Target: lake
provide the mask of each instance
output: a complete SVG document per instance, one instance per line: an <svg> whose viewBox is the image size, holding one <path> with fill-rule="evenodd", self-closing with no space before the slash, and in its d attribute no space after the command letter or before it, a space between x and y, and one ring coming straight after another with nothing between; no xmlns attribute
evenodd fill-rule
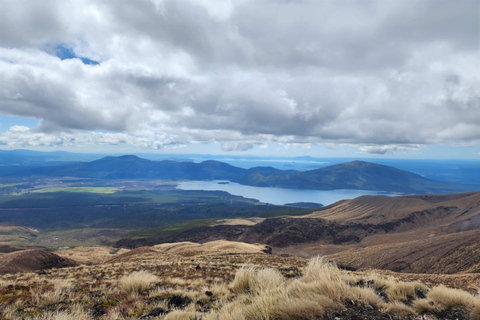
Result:
<svg viewBox="0 0 480 320"><path fill-rule="evenodd" d="M242 197L256 199L262 202L278 205L282 205L287 203L304 202L311 202L320 203L324 205L328 205L340 200L351 199L364 195L383 195L396 196L399 194L378 191L360 190L331 190L325 191L321 190L299 189L294 189L267 187L258 187L242 185L237 183L223 181L187 181L179 183L177 189L188 190L225 191L233 195L244 196Z"/></svg>

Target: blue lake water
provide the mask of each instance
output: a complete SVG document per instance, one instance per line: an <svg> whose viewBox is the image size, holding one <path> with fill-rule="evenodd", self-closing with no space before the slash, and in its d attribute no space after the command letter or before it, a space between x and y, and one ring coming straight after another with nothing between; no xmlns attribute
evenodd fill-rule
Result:
<svg viewBox="0 0 480 320"><path fill-rule="evenodd" d="M187 181L179 183L177 189L188 190L225 191L233 195L243 196L243 197L256 199L262 202L278 205L282 205L287 203L304 202L311 202L320 203L324 205L328 205L340 200L351 199L364 195L381 195L398 196L396 194L378 191L358 190L331 190L327 191L304 189L294 189L267 187L258 187L242 185L237 183L230 182L227 184L219 184L218 181Z"/></svg>

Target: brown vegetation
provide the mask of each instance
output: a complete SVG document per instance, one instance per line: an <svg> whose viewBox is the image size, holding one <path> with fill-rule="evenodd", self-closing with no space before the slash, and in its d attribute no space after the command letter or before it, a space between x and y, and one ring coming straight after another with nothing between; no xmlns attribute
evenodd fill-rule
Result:
<svg viewBox="0 0 480 320"><path fill-rule="evenodd" d="M29 249L27 250L22 250L9 253L0 253L0 274L19 272L30 272L42 269L61 268L74 266L78 263L70 259L61 257L53 253L40 249Z"/></svg>
<svg viewBox="0 0 480 320"><path fill-rule="evenodd" d="M452 316L462 315L466 319L479 319L478 296L463 291L440 286L431 288L418 281L401 281L392 276L375 272L354 272L342 271L325 259L315 258L308 261L294 257L283 257L262 253L263 245L255 245L217 241L201 245L192 243L166 244L150 248L140 248L119 255L105 263L47 270L44 274L27 273L3 275L0 279L0 319L136 319L159 318L168 320L181 319L225 320L288 319L351 319L358 317L373 319L419 319L420 314L428 314L431 319L446 319Z"/></svg>
<svg viewBox="0 0 480 320"><path fill-rule="evenodd" d="M452 274L455 273L476 273L480 272L480 233L476 230L437 236L435 237L426 237L420 240L408 241L397 243L393 242L385 245L377 245L340 252L329 256L329 258L337 262L338 264L345 265L359 269L366 269L370 268L379 269L386 269L399 272Z"/></svg>

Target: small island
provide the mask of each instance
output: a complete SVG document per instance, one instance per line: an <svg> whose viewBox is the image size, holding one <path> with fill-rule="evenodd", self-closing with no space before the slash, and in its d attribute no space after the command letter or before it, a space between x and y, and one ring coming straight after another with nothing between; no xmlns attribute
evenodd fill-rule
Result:
<svg viewBox="0 0 480 320"><path fill-rule="evenodd" d="M297 202L295 203L288 203L284 204L285 206L301 208L308 209L314 209L318 208L323 207L323 204L311 202Z"/></svg>

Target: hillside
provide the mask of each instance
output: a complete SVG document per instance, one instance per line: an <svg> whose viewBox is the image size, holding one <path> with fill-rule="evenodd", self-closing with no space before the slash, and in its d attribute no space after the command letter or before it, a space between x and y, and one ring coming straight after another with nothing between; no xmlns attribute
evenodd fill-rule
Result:
<svg viewBox="0 0 480 320"><path fill-rule="evenodd" d="M94 264L46 270L40 273L19 273L0 276L0 312L3 319L48 319L83 320L106 319L118 320L141 319L186 320L198 319L209 320L254 320L261 319L284 320L323 320L346 319L395 320L412 320L421 319L440 320L455 319L480 320L480 306L478 297L460 289L472 289L480 283L480 279L474 275L464 275L460 277L436 275L427 279L428 285L418 281L423 275L389 274L385 275L379 272L352 272L341 270L324 259L314 258L309 260L293 257L276 256L262 252L263 246L233 242L217 241L203 244L187 243L166 244L153 247L144 247L120 254L106 262L98 261ZM454 288L443 287L444 283L448 284ZM100 248L100 256L105 250Z"/></svg>
<svg viewBox="0 0 480 320"><path fill-rule="evenodd" d="M395 221L413 216L418 216L431 217L435 224L460 224L457 226L465 229L478 227L476 223L477 217L480 213L480 192L465 193L445 195L429 195L407 196L390 197L386 196L363 196L350 200L344 200L323 208L304 217L311 218L319 218L336 221L342 223L367 223L378 224Z"/></svg>
<svg viewBox="0 0 480 320"><path fill-rule="evenodd" d="M20 272L30 272L45 269L69 267L77 265L77 263L70 259L61 257L45 250L37 249L28 249L7 253L0 253L0 274Z"/></svg>
<svg viewBox="0 0 480 320"><path fill-rule="evenodd" d="M398 272L421 273L447 274L464 273L480 273L480 234L477 229L470 231L430 237L412 241L371 246L364 248L358 248L354 250L349 250L334 254L328 257L339 264L358 269L386 269Z"/></svg>
<svg viewBox="0 0 480 320"><path fill-rule="evenodd" d="M251 243L262 243L273 247L273 253L284 252L300 256L328 255L341 265L356 268L374 268L417 273L432 273L477 272L479 268L478 252L480 239L478 233L480 214L480 192L444 195L424 195L401 197L371 196L343 201L306 216L268 218L252 225L219 225L198 227L169 235L139 239L123 239L117 242L117 247L132 248L155 245L163 243L189 241L201 243L221 239Z"/></svg>
<svg viewBox="0 0 480 320"><path fill-rule="evenodd" d="M0 168L0 177L36 176L73 177L100 179L155 179L178 180L228 180L250 186L324 190L345 189L353 189L408 193L443 193L467 191L472 189L467 186L457 185L430 180L413 173L388 166L361 161L354 161L304 172L292 170L280 170L269 167L257 167L249 169L238 168L222 162L210 160L199 163L190 162L162 161L154 161L143 159L133 155L128 155L117 157L106 157L95 161L54 166L33 167L29 166L13 167L6 166Z"/></svg>

